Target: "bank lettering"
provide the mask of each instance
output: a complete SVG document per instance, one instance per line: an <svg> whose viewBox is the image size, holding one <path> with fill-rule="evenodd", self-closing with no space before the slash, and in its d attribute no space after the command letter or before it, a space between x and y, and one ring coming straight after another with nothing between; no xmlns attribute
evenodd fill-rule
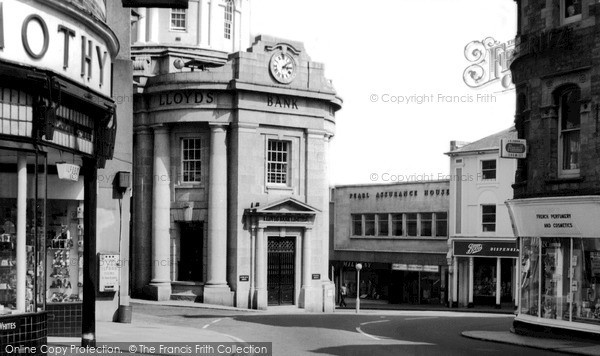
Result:
<svg viewBox="0 0 600 356"><path fill-rule="evenodd" d="M282 108L298 110L299 108L298 109L297 99L288 97L273 96L269 95L271 96L267 96L267 106L270 107Z"/></svg>
<svg viewBox="0 0 600 356"><path fill-rule="evenodd" d="M212 92L186 91L176 91L178 92L163 93L159 94L159 106L166 106L182 104L210 104L215 101L214 96Z"/></svg>

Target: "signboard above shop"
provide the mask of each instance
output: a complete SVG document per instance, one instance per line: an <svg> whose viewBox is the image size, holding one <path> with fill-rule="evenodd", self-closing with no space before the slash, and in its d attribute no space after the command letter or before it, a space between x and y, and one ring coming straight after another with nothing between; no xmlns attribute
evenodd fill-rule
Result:
<svg viewBox="0 0 600 356"><path fill-rule="evenodd" d="M464 241L460 240L453 240L453 246L454 256L463 257L499 257L518 258L519 250L516 241L492 241L468 240Z"/></svg>
<svg viewBox="0 0 600 356"><path fill-rule="evenodd" d="M394 263L391 268L392 270L397 271L408 271L427 272L431 272L438 273L439 271L439 266L433 265L424 265L408 264Z"/></svg>
<svg viewBox="0 0 600 356"><path fill-rule="evenodd" d="M96 23L89 20L85 23L83 14L81 19L75 19L48 6L44 6L44 2L2 1L0 15L0 60L52 71L77 83L107 97L111 97L111 77L112 61L118 49L118 42L115 36L103 22Z"/></svg>
<svg viewBox="0 0 600 356"><path fill-rule="evenodd" d="M566 196L564 197L556 197L508 200L507 203L512 220L519 237L582 237L597 238L600 230L600 196Z"/></svg>

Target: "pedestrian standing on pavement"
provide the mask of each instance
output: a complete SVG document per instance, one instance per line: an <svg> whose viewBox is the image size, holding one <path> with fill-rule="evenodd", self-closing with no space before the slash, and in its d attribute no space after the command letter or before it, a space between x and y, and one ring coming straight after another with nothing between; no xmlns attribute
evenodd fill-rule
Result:
<svg viewBox="0 0 600 356"><path fill-rule="evenodd" d="M341 286L340 291L340 302L339 307L346 307L347 305L345 301L345 297L347 294L347 287L345 284Z"/></svg>

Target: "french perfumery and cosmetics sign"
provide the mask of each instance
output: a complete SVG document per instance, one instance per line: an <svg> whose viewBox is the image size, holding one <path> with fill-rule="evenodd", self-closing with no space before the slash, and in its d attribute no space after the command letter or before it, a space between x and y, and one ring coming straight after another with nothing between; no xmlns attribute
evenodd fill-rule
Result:
<svg viewBox="0 0 600 356"><path fill-rule="evenodd" d="M507 202L513 223L517 230L518 236L531 237L579 237L598 238L600 229L600 197L594 196L582 196L576 197L543 198L535 199L511 200Z"/></svg>
<svg viewBox="0 0 600 356"><path fill-rule="evenodd" d="M106 43L102 38L79 22L49 8L40 9L42 2L0 1L0 60L5 60L52 71L103 95L111 97L111 74L112 58Z"/></svg>

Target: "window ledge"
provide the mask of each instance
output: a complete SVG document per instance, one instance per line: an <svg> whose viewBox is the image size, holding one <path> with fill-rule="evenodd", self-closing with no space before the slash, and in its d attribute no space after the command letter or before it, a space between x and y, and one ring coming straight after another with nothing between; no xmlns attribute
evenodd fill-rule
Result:
<svg viewBox="0 0 600 356"><path fill-rule="evenodd" d="M478 182L477 181L477 186L499 186L499 181L495 180L482 180Z"/></svg>
<svg viewBox="0 0 600 356"><path fill-rule="evenodd" d="M385 240L392 240L396 241L405 240L428 240L441 241L445 241L449 238L447 237L435 237L403 236L350 236L350 240L355 239L357 240L362 239L374 240L372 239Z"/></svg>
<svg viewBox="0 0 600 356"><path fill-rule="evenodd" d="M545 180L545 183L549 185L552 184L576 183L580 183L584 181L585 181L585 177L581 176L578 176L574 177L566 177L562 178L552 179Z"/></svg>
<svg viewBox="0 0 600 356"><path fill-rule="evenodd" d="M266 188L268 190L272 190L289 191L293 191L294 189L293 187L287 186L268 185L267 185Z"/></svg>
<svg viewBox="0 0 600 356"><path fill-rule="evenodd" d="M175 188L178 189L190 189L205 188L205 185L206 184L198 182L200 183L183 183L175 184Z"/></svg>

